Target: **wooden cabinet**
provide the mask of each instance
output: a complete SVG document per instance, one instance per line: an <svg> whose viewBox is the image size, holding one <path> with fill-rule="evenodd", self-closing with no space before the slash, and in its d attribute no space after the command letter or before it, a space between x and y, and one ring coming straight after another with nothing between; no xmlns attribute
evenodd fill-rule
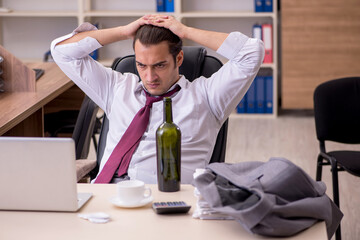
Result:
<svg viewBox="0 0 360 240"><path fill-rule="evenodd" d="M281 60L282 64L281 69L281 84L282 108L287 109L309 109L313 108L313 95L314 89L321 83L333 79L350 76L360 76L360 1L353 0L281 0L281 39L282 51Z"/></svg>

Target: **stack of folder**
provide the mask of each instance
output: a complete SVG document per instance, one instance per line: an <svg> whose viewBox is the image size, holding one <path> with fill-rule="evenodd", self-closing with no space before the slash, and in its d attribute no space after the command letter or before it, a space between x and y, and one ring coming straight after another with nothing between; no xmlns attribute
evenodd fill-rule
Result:
<svg viewBox="0 0 360 240"><path fill-rule="evenodd" d="M248 91L237 107L237 113L260 114L273 114L273 73L272 69L264 67L266 68L261 68L254 80ZM263 24L257 24L253 25L253 37L260 39L264 42L265 54L263 63L273 63L272 32L272 25L268 23Z"/></svg>
<svg viewBox="0 0 360 240"><path fill-rule="evenodd" d="M272 31L272 24L266 23L262 24L257 24L253 25L253 33L252 33L254 38L257 38L262 40L264 44L265 51L265 55L263 63L272 63L273 61L273 47L272 38L273 40Z"/></svg>
<svg viewBox="0 0 360 240"><path fill-rule="evenodd" d="M158 0L156 1L157 7L157 12L174 12L174 0Z"/></svg>
<svg viewBox="0 0 360 240"><path fill-rule="evenodd" d="M254 5L255 12L273 12L273 0L254 0L254 4L255 6Z"/></svg>
<svg viewBox="0 0 360 240"><path fill-rule="evenodd" d="M272 70L264 68L265 69L260 69L259 73L258 73L248 91L240 102L237 107L237 113L252 114L273 114L273 79Z"/></svg>

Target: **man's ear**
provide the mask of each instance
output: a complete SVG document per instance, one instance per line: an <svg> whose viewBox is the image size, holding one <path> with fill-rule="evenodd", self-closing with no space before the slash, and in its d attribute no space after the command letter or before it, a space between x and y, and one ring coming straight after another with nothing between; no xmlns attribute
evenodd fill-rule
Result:
<svg viewBox="0 0 360 240"><path fill-rule="evenodd" d="M181 50L176 57L176 66L179 67L182 65L184 58L184 54L183 50Z"/></svg>

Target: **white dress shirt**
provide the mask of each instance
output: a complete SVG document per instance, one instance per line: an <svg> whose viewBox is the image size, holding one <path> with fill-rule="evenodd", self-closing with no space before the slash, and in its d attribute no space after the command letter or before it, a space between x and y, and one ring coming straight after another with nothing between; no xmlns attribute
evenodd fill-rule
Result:
<svg viewBox="0 0 360 240"><path fill-rule="evenodd" d="M177 83L182 89L172 98L173 110L173 122L178 125L182 132L181 159L181 183L191 183L195 169L200 168L205 168L211 157L219 129L243 97L250 86L260 67L264 56L263 44L260 40L248 37L239 32L232 32L216 52L229 59L220 70L207 79L202 76L190 83L183 75ZM89 96L106 114L109 120L109 129L105 151L100 166L101 170L137 112L144 106L146 97L143 91L142 83L135 74L117 72L105 67L90 57L88 53L102 47L96 39L88 37L75 43L60 45L55 45L79 32L95 29L92 25L85 23L80 26L72 33L54 40L51 44L52 57L65 74ZM131 179L138 179L148 183L157 183L157 169L155 133L157 128L163 121L163 104L161 100L153 104L148 128L144 134L138 147L133 156L128 169L128 174Z"/></svg>

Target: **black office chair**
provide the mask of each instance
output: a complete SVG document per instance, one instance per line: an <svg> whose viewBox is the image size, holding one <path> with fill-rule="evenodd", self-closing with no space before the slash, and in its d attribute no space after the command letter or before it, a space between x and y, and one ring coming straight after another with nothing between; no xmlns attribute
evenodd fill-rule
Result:
<svg viewBox="0 0 360 240"><path fill-rule="evenodd" d="M92 138L93 133L96 122L96 115L99 109L99 108L86 94L81 106L74 128L72 136L75 142L76 152L76 159L86 159L88 156L90 145Z"/></svg>
<svg viewBox="0 0 360 240"><path fill-rule="evenodd" d="M80 113L80 110L61 110L61 111L50 113L45 114L44 119L44 131L51 137L57 137L61 135L68 134L73 134L75 130L76 122ZM97 149L97 140L95 135L100 133L101 125L102 125L101 120L102 117L96 117L94 126L93 131L91 137L95 149ZM85 97L82 104L90 99Z"/></svg>
<svg viewBox="0 0 360 240"><path fill-rule="evenodd" d="M332 174L333 194L333 201L340 208L339 196L338 172L344 170L353 175L360 176L360 151L333 151L327 152L325 146L325 141L330 141L347 144L360 144L360 77L350 77L329 81L321 84L315 89L314 96L314 107L316 131L317 138L320 144L320 152L317 161L316 181L321 181L322 175L322 165L330 165ZM336 234L336 240L341 239L340 224Z"/></svg>
<svg viewBox="0 0 360 240"><path fill-rule="evenodd" d="M202 76L209 77L223 65L217 58L207 55L206 49L202 47L197 47L183 46L184 56L184 60L179 70L180 74L184 75L190 81L192 81L198 77ZM219 131L216 142L210 162L210 163L217 162L224 162L225 158L228 123L228 118ZM136 68L135 57L133 54L122 58L115 59L111 67L115 70L121 72L130 72L139 75ZM96 176L101 159L103 155L106 143L106 138L109 127L108 117L104 116L103 123L100 133L97 154L97 168L93 172L92 177Z"/></svg>
<svg viewBox="0 0 360 240"><path fill-rule="evenodd" d="M85 95L84 99L81 106L74 128L73 132L72 137L75 143L76 157L76 163L77 181L83 181L87 182L91 179L89 174L96 166L96 160L87 160L88 157L90 145L93 134L97 116L96 115L99 109L99 108L89 97ZM88 180L82 180L87 179Z"/></svg>

